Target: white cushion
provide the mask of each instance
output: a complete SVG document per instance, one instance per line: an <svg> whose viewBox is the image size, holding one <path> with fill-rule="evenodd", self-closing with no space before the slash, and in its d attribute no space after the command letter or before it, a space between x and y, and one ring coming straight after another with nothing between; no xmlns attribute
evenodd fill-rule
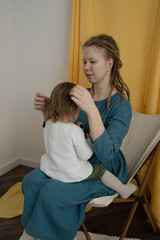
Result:
<svg viewBox="0 0 160 240"><path fill-rule="evenodd" d="M88 204L89 206L96 207L104 207L108 206L112 201L113 203L113 200L117 197L118 197L119 194L117 193L111 196L107 196L95 198L91 200Z"/></svg>

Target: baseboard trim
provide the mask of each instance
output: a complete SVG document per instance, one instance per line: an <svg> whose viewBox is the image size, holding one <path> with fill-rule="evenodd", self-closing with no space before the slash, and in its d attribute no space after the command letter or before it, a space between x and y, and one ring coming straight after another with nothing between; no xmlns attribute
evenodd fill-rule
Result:
<svg viewBox="0 0 160 240"><path fill-rule="evenodd" d="M25 158L21 158L20 161L20 165L21 165L34 168L38 168L40 166L40 162L37 161L32 159Z"/></svg>
<svg viewBox="0 0 160 240"><path fill-rule="evenodd" d="M20 165L20 159L16 158L18 159L14 159L8 163L5 164L0 167L0 176L1 176L6 173L13 169L19 165Z"/></svg>
<svg viewBox="0 0 160 240"><path fill-rule="evenodd" d="M40 166L40 162L37 161L32 159L20 158L21 159L16 158L18 159L14 159L8 163L1 166L0 167L0 176L1 176L13 169L18 166L21 165L33 168L38 168Z"/></svg>

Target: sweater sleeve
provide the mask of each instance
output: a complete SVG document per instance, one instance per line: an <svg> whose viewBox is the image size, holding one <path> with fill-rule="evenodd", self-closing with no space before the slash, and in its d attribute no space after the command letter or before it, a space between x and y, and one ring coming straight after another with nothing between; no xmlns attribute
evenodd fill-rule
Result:
<svg viewBox="0 0 160 240"><path fill-rule="evenodd" d="M92 156L93 152L92 148L91 147L85 138L85 135L82 129L79 127L75 125L74 133L72 137L72 142L76 153L79 159L82 160L86 161L87 160Z"/></svg>
<svg viewBox="0 0 160 240"><path fill-rule="evenodd" d="M128 131L132 115L131 105L128 105L127 108L122 108L124 107L119 108L119 111L117 111L113 114L111 115L109 120L105 122L104 123L105 129L101 136L97 139L97 141L93 143L91 138L90 139L92 143L94 151L97 157L102 164L113 159L115 155L119 150L121 146L123 139L127 133Z"/></svg>

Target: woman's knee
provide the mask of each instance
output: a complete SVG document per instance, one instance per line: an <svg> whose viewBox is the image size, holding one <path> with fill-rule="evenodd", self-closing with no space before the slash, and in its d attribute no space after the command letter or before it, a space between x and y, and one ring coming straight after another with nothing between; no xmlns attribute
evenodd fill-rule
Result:
<svg viewBox="0 0 160 240"><path fill-rule="evenodd" d="M38 167L37 169L35 169L26 175L24 177L22 183L22 191L25 192L23 191L27 188L32 188L30 187L37 185L38 183L39 185L42 180L47 178L48 177L44 174L42 172Z"/></svg>
<svg viewBox="0 0 160 240"><path fill-rule="evenodd" d="M46 202L51 202L55 204L60 204L62 200L63 199L64 199L63 193L64 195L64 188L63 190L64 185L58 181L52 179L41 188L39 193L39 197L42 201L48 203Z"/></svg>

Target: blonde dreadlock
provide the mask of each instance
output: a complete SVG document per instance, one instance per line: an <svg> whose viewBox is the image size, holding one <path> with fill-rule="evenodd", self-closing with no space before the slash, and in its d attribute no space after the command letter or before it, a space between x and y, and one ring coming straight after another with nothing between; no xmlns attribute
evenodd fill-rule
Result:
<svg viewBox="0 0 160 240"><path fill-rule="evenodd" d="M107 113L109 109L112 92L114 88L121 94L121 102L124 96L130 101L130 94L129 89L123 80L119 70L122 66L122 62L120 58L119 49L114 39L110 36L105 34L101 34L101 35L94 36L92 37L84 43L83 48L85 47L94 46L100 49L104 49L104 56L108 61L111 57L113 60L113 64L111 72L111 78L110 82L111 86L111 89L109 93L107 108ZM92 84L91 94L93 95L94 93L94 84Z"/></svg>

